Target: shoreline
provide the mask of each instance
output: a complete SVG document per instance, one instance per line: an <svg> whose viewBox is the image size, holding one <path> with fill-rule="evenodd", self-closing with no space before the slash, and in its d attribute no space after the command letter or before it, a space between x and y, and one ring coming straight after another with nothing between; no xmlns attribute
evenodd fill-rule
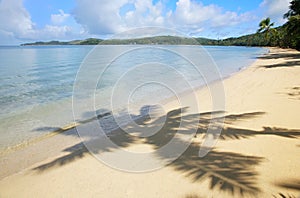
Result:
<svg viewBox="0 0 300 198"><path fill-rule="evenodd" d="M222 133L213 151L204 158L200 159L193 156L194 144L203 141L203 136L201 132L193 142L185 154L174 163L155 171L147 173L133 174L117 171L101 163L87 152L83 152L82 147L74 129L69 130L38 142L28 147L0 157L0 166L5 168L1 170L0 179L0 196L8 197L25 196L59 196L63 195L78 196L116 196L120 195L134 197L152 197L156 196L167 197L184 197L193 196L206 197L210 196L219 197L233 197L230 192L218 187L224 184L232 188L235 197L239 197L238 191L242 189L251 197L269 197L279 195L279 193L296 196L300 195L299 169L300 162L298 158L299 152L300 122L299 124L300 110L300 53L289 49L270 48L270 52L257 59L253 64L229 77L223 80L226 96L226 111L224 116L225 120ZM203 88L195 90L199 100L201 99L201 113L209 112L211 114L211 103L208 89ZM165 105L168 114L179 108L175 101L168 101ZM200 128L207 129L206 121L211 119L211 115L206 117L200 117ZM181 117L188 119L194 115L193 107ZM215 186L210 187L212 177L218 178L219 183ZM191 98L190 94L184 94L187 101ZM201 171L205 173L206 177L196 174ZM228 171L223 174L222 169ZM173 188L180 185L182 188ZM131 149L130 145L125 149Z"/></svg>
<svg viewBox="0 0 300 198"><path fill-rule="evenodd" d="M55 127L58 129L54 130L45 131L45 134L25 140L13 145L7 147L2 150L0 150L0 157L27 147L32 145L36 143L52 137L61 133L63 133L68 130L80 125L96 119L103 114L112 113L108 111L101 114L97 114L97 115L93 117L87 118L83 120L71 122L61 127ZM193 90L189 90L183 91L177 95L182 95L182 96L190 93L191 92L199 92L199 90L217 83L222 82L227 79L228 79L237 74L246 70L254 64L259 58L260 57L265 55L269 53L270 51L269 49L267 53L260 54L257 58L256 56L254 61L248 65L243 67L227 76L223 77L220 78L222 79L215 80L207 84L196 86L198 87L193 87ZM170 96L170 97L159 100L158 104L161 104L166 105L166 104L171 102L176 99L176 96ZM118 129L120 127L117 127L108 132L109 133L113 132L113 131ZM267 47L266 47L260 47L262 48L271 49ZM130 123L130 122L126 124L125 125L131 124ZM238 46L232 46L235 47L240 47ZM135 118L138 119L140 118Z"/></svg>

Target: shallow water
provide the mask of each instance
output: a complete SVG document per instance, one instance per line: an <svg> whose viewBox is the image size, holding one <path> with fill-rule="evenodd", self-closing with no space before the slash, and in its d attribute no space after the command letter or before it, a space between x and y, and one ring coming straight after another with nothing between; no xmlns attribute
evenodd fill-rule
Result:
<svg viewBox="0 0 300 198"><path fill-rule="evenodd" d="M102 111L111 110L110 105L113 92L115 108L121 111L128 104L147 105L172 96L174 91L179 92L186 90L184 80L193 87L198 87L204 84L206 80L198 73L190 62L173 51L188 50L192 53L200 46L144 46L140 47L134 46L97 46L97 56L85 57L95 51L94 46L27 46L25 47L0 47L0 146L0 150L30 139L47 133L73 122L72 99L74 84L77 76L81 80L96 78L94 90L95 97L94 102L95 109ZM216 64L222 77L229 76L254 62L256 57L266 52L266 49L260 48L204 46L204 50L208 53ZM84 120L96 114L85 108L85 103L89 102L92 95L84 93L89 89L79 89L78 95L82 101L78 108ZM108 62L107 59L112 53L116 55L120 48L128 52L116 57L113 61ZM201 62L206 66L207 54L204 59L197 57L192 58ZM97 69L107 67L101 78ZM126 98L128 91L131 90L130 101ZM87 64L92 65L91 68L86 68ZM147 80L152 82L144 85ZM81 68L79 76L76 74ZM142 83L143 86L136 86ZM135 86L134 90L130 89Z"/></svg>

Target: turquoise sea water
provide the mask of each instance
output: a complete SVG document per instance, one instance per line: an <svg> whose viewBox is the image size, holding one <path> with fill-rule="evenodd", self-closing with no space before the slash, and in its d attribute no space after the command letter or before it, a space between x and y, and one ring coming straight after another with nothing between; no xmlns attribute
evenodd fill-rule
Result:
<svg viewBox="0 0 300 198"><path fill-rule="evenodd" d="M88 60L84 58L94 49L94 46L47 46L7 47L1 46L0 52L0 150L3 150L11 146L38 136L48 133L73 121L72 106L72 101L73 87L77 73L83 62L91 61L96 67L108 63L104 61L108 52L118 51L121 46L98 46L99 53L96 60ZM155 70L159 64L164 65L172 65L172 68L184 74L187 80L194 88L203 85L203 80L191 69L191 65L179 56L175 56L171 53L172 49L180 50L181 46L162 46L160 47L168 50L161 50L151 47L149 48L145 47L132 53L125 54L113 61L98 82L95 88L96 94L100 96L96 106L100 108L105 108L109 103L111 97L109 93L116 83L122 83L123 88L126 90L126 86L132 86L132 83L139 81L139 78L146 78L152 75L163 79L167 79L180 87L181 83L174 79L175 72L173 73L168 70L160 69ZM232 47L210 46L204 46L204 48L209 54L218 67L222 77L226 77L231 75L255 61L256 57L266 52L266 49L260 48ZM136 102L142 101L151 94L152 100L159 100L169 96L160 86L153 85L147 87L141 88L140 94L133 95ZM144 62L149 62L149 59L152 65L147 65L150 72L145 72L142 67L134 70L135 75L129 81L117 81L129 71L133 71L131 66L140 65ZM88 79L95 75L91 69L81 73L81 78ZM82 107L82 112L83 118L89 118L88 112L84 112L84 107ZM184 46L192 51L200 46ZM133 46L123 46L127 51L133 49ZM144 103L150 102L145 100Z"/></svg>

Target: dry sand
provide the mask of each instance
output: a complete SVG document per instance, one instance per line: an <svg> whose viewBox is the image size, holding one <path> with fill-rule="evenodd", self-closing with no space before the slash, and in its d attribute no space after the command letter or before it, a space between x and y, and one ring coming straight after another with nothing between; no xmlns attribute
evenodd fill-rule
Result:
<svg viewBox="0 0 300 198"><path fill-rule="evenodd" d="M124 134L112 136L113 140L127 150L153 150L177 130L182 131L187 130L177 126L178 119L189 123L199 119L199 128L197 137L193 138L193 142L182 156L172 163L158 170L144 173L130 173L113 169L100 162L82 147L74 129L39 142L15 152L0 156L0 197L167 197L282 197L281 194L287 197L296 197L300 196L300 100L300 53L293 50L271 48L270 53L258 59L253 65L229 78L223 81L226 97L225 124L218 142L213 150L203 158L198 157L199 144L202 140L212 116L202 113L212 111L209 91L204 88L197 91L198 100L201 100L201 115L194 112L195 108L191 107L184 113L177 112L178 102L170 102L164 105L169 112L167 116L168 125L152 138L136 138ZM115 148L102 146L98 151L120 152ZM184 97L187 101L193 96L186 93ZM223 116L215 112L214 117Z"/></svg>

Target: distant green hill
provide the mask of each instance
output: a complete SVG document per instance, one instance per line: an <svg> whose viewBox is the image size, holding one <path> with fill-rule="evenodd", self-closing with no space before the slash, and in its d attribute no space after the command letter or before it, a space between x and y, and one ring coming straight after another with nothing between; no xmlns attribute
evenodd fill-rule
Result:
<svg viewBox="0 0 300 198"><path fill-rule="evenodd" d="M234 46L280 46L280 42L281 40L277 38L284 30L282 29L285 27L280 27L276 28L276 35L271 33L256 33L238 37L223 39L220 40L203 38L190 38L174 36L160 36L140 38L128 39L116 39L104 40L95 38L91 38L83 40L77 40L65 42L56 41L44 42L38 41L40 42L28 43L22 44L22 46L43 45L104 45L136 45L134 44L141 45L211 45ZM273 38L276 36L276 39Z"/></svg>
<svg viewBox="0 0 300 198"><path fill-rule="evenodd" d="M199 40L199 42L203 45L212 45L233 46L273 46L288 47L284 39L286 39L285 33L284 26L279 27L275 28L273 32L256 33L242 36L238 37L234 37L220 40L202 40L204 41Z"/></svg>
<svg viewBox="0 0 300 198"><path fill-rule="evenodd" d="M197 39L181 37L173 36L157 36L153 37L138 38L132 39L116 39L104 40L95 38L91 38L84 40L78 40L66 42L55 41L45 42L40 42L42 41L32 43L28 43L22 44L22 46L43 45L99 45L132 45L136 44L141 45L199 45L198 41Z"/></svg>
<svg viewBox="0 0 300 198"><path fill-rule="evenodd" d="M76 40L63 42L59 41L54 41L44 42L40 41L32 43L29 43L21 44L21 46L27 46L44 45L96 45L103 41L102 39L92 38L88 38L90 39L80 40Z"/></svg>
<svg viewBox="0 0 300 198"><path fill-rule="evenodd" d="M141 45L200 45L198 44L205 45L215 45L220 44L220 40L209 39L205 38L192 38L173 36L157 36L153 37L138 38L130 39L116 39L104 40L95 38L91 38L83 40L76 40L63 42L59 41L51 41L47 42L37 41L39 42L21 44L21 46L47 45L101 45L136 45L134 44Z"/></svg>
<svg viewBox="0 0 300 198"><path fill-rule="evenodd" d="M153 37L138 38L132 39L118 39L106 40L100 43L100 44L105 45L118 45L122 44L125 45L129 44L148 45L199 45L199 44L196 39L183 37L171 36L157 36Z"/></svg>

